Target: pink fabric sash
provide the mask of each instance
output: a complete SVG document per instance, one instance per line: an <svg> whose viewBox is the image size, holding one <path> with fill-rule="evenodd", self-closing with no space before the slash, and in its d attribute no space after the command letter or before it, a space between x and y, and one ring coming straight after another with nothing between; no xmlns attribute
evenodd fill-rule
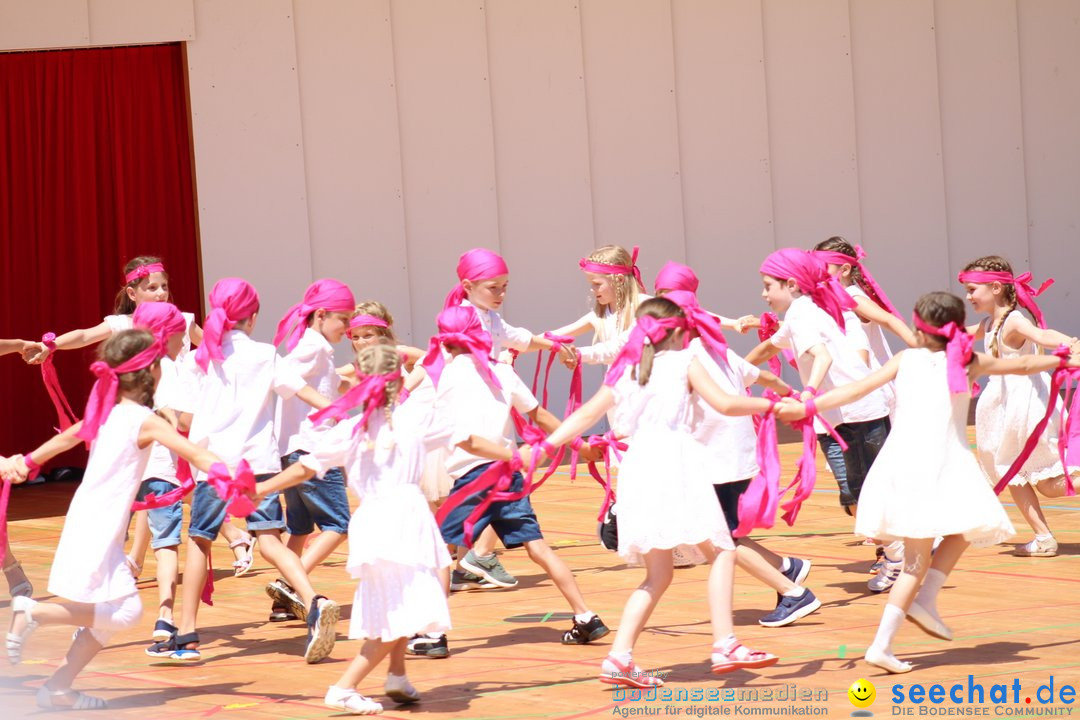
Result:
<svg viewBox="0 0 1080 720"><path fill-rule="evenodd" d="M685 328L687 323L684 317L658 319L648 315L642 315L637 321L629 336L627 341L612 364L604 379L604 385L613 385L621 378L627 367L637 365L641 360L643 348L646 342L654 344L662 342L670 330L678 328Z"/></svg>
<svg viewBox="0 0 1080 720"><path fill-rule="evenodd" d="M4 479L0 491L0 566L6 561L6 553L8 533L7 528L7 514L10 496L11 484L10 480Z"/></svg>
<svg viewBox="0 0 1080 720"><path fill-rule="evenodd" d="M137 267L125 275L125 284L129 284L138 279L144 278L154 273L164 273L165 269L163 263L153 263Z"/></svg>
<svg viewBox="0 0 1080 720"><path fill-rule="evenodd" d="M780 398L774 391L766 390L763 396L771 402L769 411L761 417L755 417L757 434L756 452L759 472L751 481L745 492L740 496L738 506L738 526L732 533L732 537L743 537L749 535L756 528L768 529L774 526L779 498L780 461L778 452L777 421L773 409Z"/></svg>
<svg viewBox="0 0 1080 720"><path fill-rule="evenodd" d="M49 332L42 336L41 342L48 348L49 352L41 366L42 379L57 414L59 425L59 431L65 430L72 426L77 421L77 417L73 411L63 391L59 381L57 372L53 363L53 355L56 349L56 334Z"/></svg>
<svg viewBox="0 0 1080 720"><path fill-rule="evenodd" d="M664 296L675 303L685 312L687 329L701 339L703 345L713 359L722 367L728 365L727 354L728 346L726 342L719 319L701 308L694 293L682 290L674 290Z"/></svg>
<svg viewBox="0 0 1080 720"><path fill-rule="evenodd" d="M352 317L349 324L350 329L356 329L360 327L371 326L375 327L388 328L389 324L383 319L375 316L364 314Z"/></svg>
<svg viewBox="0 0 1080 720"><path fill-rule="evenodd" d="M333 312L352 313L356 304L353 294L345 284L333 279L320 279L311 284L305 292L303 300L289 309L279 322L273 341L275 346L286 340L286 352L291 352L299 342L306 329L305 323L309 314L321 309Z"/></svg>
<svg viewBox="0 0 1080 720"><path fill-rule="evenodd" d="M82 425L75 436L89 443L95 439L101 426L105 423L116 403L120 374L141 370L150 366L162 356L164 350L156 340L152 345L120 365L114 368L102 361L97 361L91 364L90 369L98 378L92 388L87 402Z"/></svg>
<svg viewBox="0 0 1080 720"><path fill-rule="evenodd" d="M483 329L475 309L471 307L456 305L444 309L437 318L439 333L431 338L427 354L421 362L436 387L446 362L442 349L442 345L454 345L467 349L473 359L477 370L491 386L501 390L501 386L492 369L491 351L492 343L490 334Z"/></svg>
<svg viewBox="0 0 1080 720"><path fill-rule="evenodd" d="M441 525L450 512L476 493L488 491L463 523L465 546L472 547L475 524L481 519L493 502L509 502L524 496L527 492L516 493L510 492L514 473L521 470L523 464L515 447L512 461L494 461L484 473L457 491L451 494L436 513L436 521Z"/></svg>
<svg viewBox="0 0 1080 720"><path fill-rule="evenodd" d="M197 350L195 357L196 363L205 373L208 369L211 361L221 362L225 359L222 350L222 341L225 333L233 328L238 322L247 318L259 311L259 295L253 286L239 278L224 278L216 283L210 294L209 300L212 309L204 324L203 342Z"/></svg>
<svg viewBox="0 0 1080 720"><path fill-rule="evenodd" d="M354 428L353 434L356 435L367 429L369 419L376 410L386 405L386 387L389 383L402 380L400 369L381 375L363 375L357 384L326 408L310 413L309 418L315 425L328 418L339 421L348 417L351 410L357 407L363 407L361 419Z"/></svg>
<svg viewBox="0 0 1080 720"><path fill-rule="evenodd" d="M631 253L631 265L629 266L603 263L592 261L587 258L582 258L579 262L579 266L582 271L590 273L614 275L632 275L634 278L641 292L645 292L645 287L642 280L641 272L637 265L637 260L639 252L639 246L634 246Z"/></svg>
<svg viewBox="0 0 1080 720"><path fill-rule="evenodd" d="M922 319L917 313L913 313L913 319L915 327L925 333L947 338L946 353L949 389L951 393L956 394L970 392L967 367L973 357L974 338L962 327L950 322L943 327L938 327L931 325Z"/></svg>
<svg viewBox="0 0 1080 720"><path fill-rule="evenodd" d="M466 299L467 294L462 283L466 280L476 282L485 280L509 273L508 266L500 255L484 248L474 248L462 254L457 265L458 285L453 288L447 296L444 302L444 310L459 305Z"/></svg>
<svg viewBox="0 0 1080 720"><path fill-rule="evenodd" d="M811 297L812 301L833 318L842 330L846 330L842 311L855 308L855 301L835 278L828 275L825 262L808 251L796 248L786 248L774 252L767 257L760 267L760 273L773 277L781 281L794 280L801 292Z"/></svg>
<svg viewBox="0 0 1080 720"><path fill-rule="evenodd" d="M671 261L668 261L661 269L657 275L654 285L655 292L679 290L696 293L699 287L699 279L691 268L685 265Z"/></svg>
<svg viewBox="0 0 1080 720"><path fill-rule="evenodd" d="M827 263L838 265L848 264L858 268L866 284L860 285L870 298L883 309L901 319L902 317L885 293L883 289L878 285L869 271L861 261L867 257L861 245L855 245L856 257L854 258L841 252L829 251L812 251L815 255Z"/></svg>
<svg viewBox="0 0 1080 720"><path fill-rule="evenodd" d="M765 312L760 317L760 324L758 330L758 335L759 341L763 342L771 338L780 329L780 324L779 320L775 314L771 312ZM779 377L782 371L782 366L779 357L774 356L769 359L768 364L771 372ZM781 353L791 367L797 371L798 367L794 354L790 349L784 348Z"/></svg>
<svg viewBox="0 0 1080 720"><path fill-rule="evenodd" d="M833 437L845 451L849 448L832 426L827 423L818 413L814 402L811 398L805 402L807 413L805 418L792 424L796 429L801 430L803 438L803 452L798 463L796 473L791 483L781 492L782 496L794 487L795 491L792 498L781 505L784 512L782 517L789 526L793 525L803 502L810 497L816 483L816 463L817 439L813 421L815 417L821 421L829 435Z"/></svg>
<svg viewBox="0 0 1080 720"><path fill-rule="evenodd" d="M958 281L963 284L970 283L982 284L996 282L1014 285L1018 304L1029 311L1035 319L1037 326L1045 330L1046 326L1043 314L1036 302L1035 297L1039 296L1056 282L1052 278L1045 281L1037 290L1030 285L1032 278L1031 272L1027 272L1015 277L1008 272L992 271L966 271L958 274Z"/></svg>
<svg viewBox="0 0 1080 720"><path fill-rule="evenodd" d="M588 462L588 470L590 474L604 489L604 499L597 520L602 523L608 510L615 500L615 496L611 480L611 455L621 462L623 452L628 450L628 444L617 439L612 429L603 434L589 437L588 441L591 447L602 449L603 455L604 474L601 478L595 461Z"/></svg>

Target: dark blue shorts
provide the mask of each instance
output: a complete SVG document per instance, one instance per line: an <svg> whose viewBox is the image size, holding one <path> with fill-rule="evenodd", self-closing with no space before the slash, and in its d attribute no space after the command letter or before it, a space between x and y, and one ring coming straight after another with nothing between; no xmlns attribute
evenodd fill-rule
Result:
<svg viewBox="0 0 1080 720"><path fill-rule="evenodd" d="M153 550L179 546L181 542L181 531L183 516L183 505L182 500L164 507L147 510L148 521L152 539L151 546ZM149 494L160 496L177 488L177 486L164 480L156 478L150 478L143 481L137 495L137 500L142 501Z"/></svg>
<svg viewBox="0 0 1080 720"><path fill-rule="evenodd" d="M528 496L515 501L492 503L478 520L473 529L473 540L490 524L506 548L510 549L520 547L526 543L543 537L536 516ZM468 497L448 514L439 527L445 543L464 546L464 522L478 505L487 489ZM450 493L451 499L463 487L480 476L490 467L491 463L486 463L473 469L454 483ZM510 491L517 492L523 488L524 479L521 473L514 473Z"/></svg>
<svg viewBox="0 0 1080 720"><path fill-rule="evenodd" d="M189 526L189 537L196 537L212 541L216 539L227 513L227 507L213 487L208 482L198 482L194 492L191 507L191 516ZM282 530L285 526L279 495L276 491L265 497L253 513L246 518L247 529L251 532L267 530ZM274 477L275 473L256 475L256 481L260 482Z"/></svg>
<svg viewBox="0 0 1080 720"><path fill-rule="evenodd" d="M347 494L344 474L341 468L335 467L327 471L322 478L314 478L300 485L283 490L286 506L286 530L293 535L306 535L312 533L316 526L323 531L347 534L351 514ZM304 451L296 451L282 458L282 469L287 468L298 461L300 457L308 453Z"/></svg>

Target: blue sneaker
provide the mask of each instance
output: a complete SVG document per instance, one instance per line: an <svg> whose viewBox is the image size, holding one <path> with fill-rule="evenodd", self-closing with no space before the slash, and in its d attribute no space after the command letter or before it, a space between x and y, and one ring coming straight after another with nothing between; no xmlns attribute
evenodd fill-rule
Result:
<svg viewBox="0 0 1080 720"><path fill-rule="evenodd" d="M796 585L801 585L810 572L812 565L812 561L789 557L789 570L780 572Z"/></svg>
<svg viewBox="0 0 1080 720"><path fill-rule="evenodd" d="M822 604L809 589L804 589L803 595L796 597L782 596L775 609L770 613L759 620L759 624L766 627L779 627L787 625L816 611Z"/></svg>
<svg viewBox="0 0 1080 720"><path fill-rule="evenodd" d="M314 664L328 657L333 649L336 638L335 628L340 616L340 609L337 604L321 595L317 595L313 598L311 606L307 612L308 638L304 656L305 661L309 664ZM320 605L320 600L327 600L324 604Z"/></svg>

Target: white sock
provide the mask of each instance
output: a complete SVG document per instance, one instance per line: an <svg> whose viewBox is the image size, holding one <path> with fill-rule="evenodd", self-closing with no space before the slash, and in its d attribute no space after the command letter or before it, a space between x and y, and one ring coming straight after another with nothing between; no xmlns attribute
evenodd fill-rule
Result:
<svg viewBox="0 0 1080 720"><path fill-rule="evenodd" d="M415 689L411 685L406 675L397 675L390 673L388 673L384 688L386 691L397 690L405 690L415 692Z"/></svg>
<svg viewBox="0 0 1080 720"><path fill-rule="evenodd" d="M794 598L801 597L805 592L805 588L796 585L793 589L787 592L783 593L783 596L788 597Z"/></svg>
<svg viewBox="0 0 1080 720"><path fill-rule="evenodd" d="M883 610L878 630L871 645L886 653L891 654L891 643L907 614L896 605L887 604Z"/></svg>
<svg viewBox="0 0 1080 720"><path fill-rule="evenodd" d="M1053 539L1053 534L1047 534L1041 535L1037 534L1035 537L1036 540L1044 542Z"/></svg>
<svg viewBox="0 0 1080 720"><path fill-rule="evenodd" d="M937 569L931 568L927 572L920 589L917 594L915 599L918 604L936 616L937 615L936 604L937 597L946 579L946 574Z"/></svg>
<svg viewBox="0 0 1080 720"><path fill-rule="evenodd" d="M739 644L735 634L731 634L718 643L714 642L711 659L713 663L720 663L725 661L729 652Z"/></svg>
<svg viewBox="0 0 1080 720"><path fill-rule="evenodd" d="M590 621L596 615L591 611L587 611L580 614L574 614L574 620L579 623L584 624Z"/></svg>
<svg viewBox="0 0 1080 720"><path fill-rule="evenodd" d="M791 561L789 557L784 557L781 564L780 569L781 572L786 572L790 570L791 566Z"/></svg>
<svg viewBox="0 0 1080 720"><path fill-rule="evenodd" d="M611 652L607 655L610 658L625 666L629 666L632 662L632 652L628 651L619 653Z"/></svg>

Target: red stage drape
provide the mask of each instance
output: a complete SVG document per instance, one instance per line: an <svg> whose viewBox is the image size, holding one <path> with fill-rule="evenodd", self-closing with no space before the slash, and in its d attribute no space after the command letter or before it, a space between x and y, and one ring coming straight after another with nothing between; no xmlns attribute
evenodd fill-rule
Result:
<svg viewBox="0 0 1080 720"><path fill-rule="evenodd" d="M132 257L149 254L162 257L169 272L173 303L201 317L188 111L181 46L171 45L36 52L0 53L0 256L2 260L0 327L1 337L38 340L45 331L61 332L96 325L113 312L114 297L123 283L122 266ZM26 366L16 354L0 358L0 390L5 400L0 417L0 455L26 452L51 435L57 421L36 366ZM56 364L62 386L80 417L93 379L87 369L96 347L57 353ZM58 464L81 464L73 454Z"/></svg>

